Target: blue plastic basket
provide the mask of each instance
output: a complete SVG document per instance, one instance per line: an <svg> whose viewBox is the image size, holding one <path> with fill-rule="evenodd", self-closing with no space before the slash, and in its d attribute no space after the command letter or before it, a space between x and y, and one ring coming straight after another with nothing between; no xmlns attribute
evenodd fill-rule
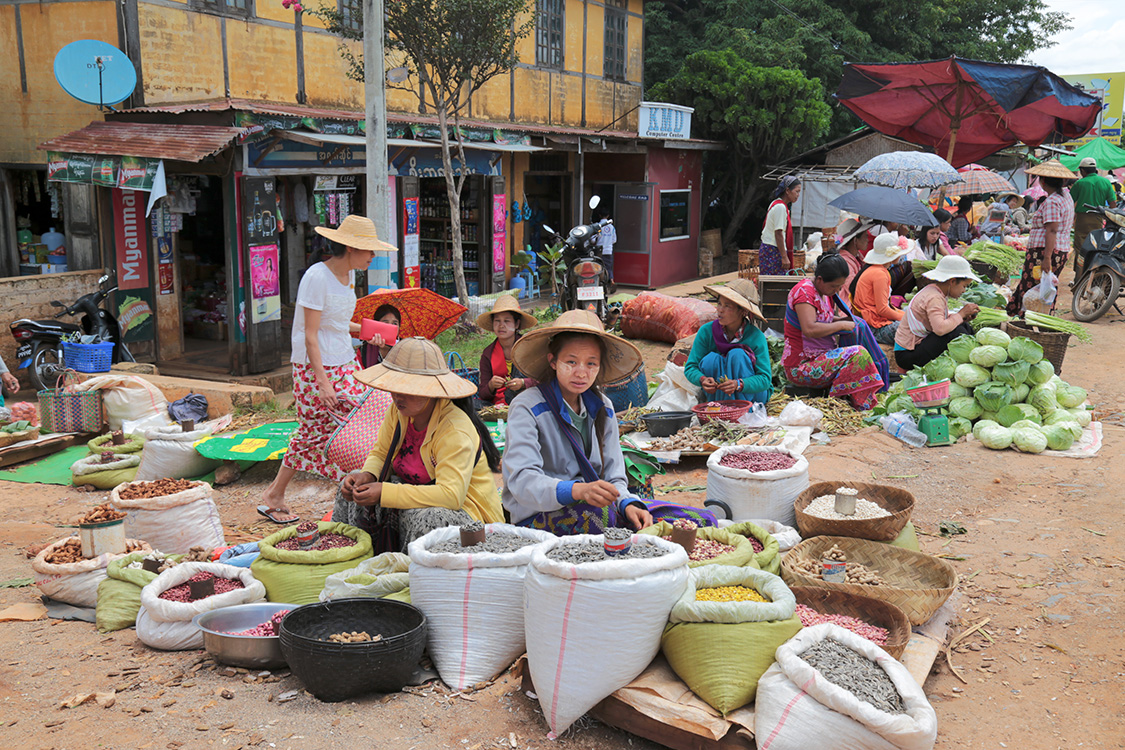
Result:
<svg viewBox="0 0 1125 750"><path fill-rule="evenodd" d="M112 364L113 342L106 342L94 344L87 344L62 342L65 365L69 368L84 373L98 373L109 372Z"/></svg>
<svg viewBox="0 0 1125 750"><path fill-rule="evenodd" d="M634 374L616 381L604 384L602 388L603 393L608 397L613 405L615 412L621 412L633 406L642 407L648 403L648 393L645 369L642 365Z"/></svg>

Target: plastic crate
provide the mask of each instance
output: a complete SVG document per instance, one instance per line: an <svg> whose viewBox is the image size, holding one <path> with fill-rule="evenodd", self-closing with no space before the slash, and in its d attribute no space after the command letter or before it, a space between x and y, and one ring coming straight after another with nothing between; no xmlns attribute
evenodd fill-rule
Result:
<svg viewBox="0 0 1125 750"><path fill-rule="evenodd" d="M85 373L98 373L109 372L111 368L114 342L107 342L92 344L62 342L65 365L71 369Z"/></svg>

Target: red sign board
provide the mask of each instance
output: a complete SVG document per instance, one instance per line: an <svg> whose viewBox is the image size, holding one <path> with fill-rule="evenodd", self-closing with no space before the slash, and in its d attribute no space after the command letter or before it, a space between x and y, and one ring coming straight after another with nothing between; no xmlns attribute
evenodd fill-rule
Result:
<svg viewBox="0 0 1125 750"><path fill-rule="evenodd" d="M115 239L115 252L118 288L123 289L136 289L149 287L149 277L147 231L145 213L147 194L129 190L112 190Z"/></svg>

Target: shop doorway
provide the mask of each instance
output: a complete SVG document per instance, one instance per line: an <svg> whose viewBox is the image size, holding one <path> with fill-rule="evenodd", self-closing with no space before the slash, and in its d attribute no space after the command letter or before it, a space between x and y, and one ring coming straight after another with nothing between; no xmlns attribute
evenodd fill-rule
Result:
<svg viewBox="0 0 1125 750"><path fill-rule="evenodd" d="M524 189L523 201L532 215L526 223L525 240L537 254L550 240L543 228L544 223L565 237L573 225L572 190L572 177L568 174L532 172L526 172L523 185Z"/></svg>
<svg viewBox="0 0 1125 750"><path fill-rule="evenodd" d="M237 325L228 308L228 285L221 185L219 179L206 176L193 176L176 180L182 186L178 198L191 204L178 206L187 210L181 213L172 213L173 219L181 227L174 233L175 246L179 259L179 291L182 313L183 355L179 358L180 364L229 372L229 341L232 323Z"/></svg>
<svg viewBox="0 0 1125 750"><path fill-rule="evenodd" d="M6 196L11 202L11 214L15 220L14 232L16 239L15 253L4 256L1 275L22 276L61 272L74 269L69 268L65 236L65 216L60 184L47 182L45 170L12 170L3 170Z"/></svg>

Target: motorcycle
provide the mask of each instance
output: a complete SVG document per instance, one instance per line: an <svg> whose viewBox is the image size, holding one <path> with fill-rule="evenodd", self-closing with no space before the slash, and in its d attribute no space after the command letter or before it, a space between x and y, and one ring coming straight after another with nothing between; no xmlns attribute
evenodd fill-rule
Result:
<svg viewBox="0 0 1125 750"><path fill-rule="evenodd" d="M595 313L602 321L606 317L609 280L608 272L602 262L598 238L603 227L613 222L609 218L597 222L573 227L565 239L549 226L543 225L545 231L564 243L564 265L566 269L560 303L564 310L585 309ZM595 195L588 204L591 210L596 209L601 199Z"/></svg>
<svg viewBox="0 0 1125 750"><path fill-rule="evenodd" d="M20 369L27 368L34 387L39 390L55 387L58 377L66 368L62 346L64 339L72 339L76 336L92 336L95 342L114 342L112 362L133 362L135 359L122 339L117 318L102 306L108 296L117 290L116 286L105 288L110 275L103 275L99 280L99 290L82 296L68 307L56 299L50 302L51 307L64 308L52 319L43 320L19 319L10 324L11 332L18 345L16 354ZM65 322L57 320L64 316L81 314L80 323Z"/></svg>
<svg viewBox="0 0 1125 750"><path fill-rule="evenodd" d="M1081 270L1073 285L1072 312L1077 321L1088 322L1098 319L1113 307L1122 312L1117 303L1125 278L1125 210L1087 205L1087 209L1102 216L1106 221L1105 228L1092 230L1078 250Z"/></svg>

